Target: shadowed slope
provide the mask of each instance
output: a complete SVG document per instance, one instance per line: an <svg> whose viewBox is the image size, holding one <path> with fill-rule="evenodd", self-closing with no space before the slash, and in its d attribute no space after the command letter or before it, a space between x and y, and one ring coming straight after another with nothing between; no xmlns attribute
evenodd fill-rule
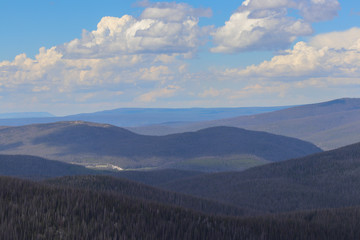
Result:
<svg viewBox="0 0 360 240"><path fill-rule="evenodd" d="M16 179L0 177L0 217L2 221L0 225L0 238L16 240L21 239L210 239L284 239L317 240L360 239L360 224L357 220L360 216L360 208L337 209L305 212L259 217L235 218L212 216L202 214L181 208L173 207L132 198L118 194L61 187L46 186Z"/></svg>
<svg viewBox="0 0 360 240"><path fill-rule="evenodd" d="M275 163L253 168L242 172L233 172L201 175L186 179L172 182L162 185L162 187L176 191L221 201L243 207L272 212L290 211L304 209L352 206L360 205L360 143L331 151L316 154L302 158Z"/></svg>
<svg viewBox="0 0 360 240"><path fill-rule="evenodd" d="M252 215L258 213L251 210L237 208L237 207L226 204L219 203L215 201L199 198L183 194L166 191L143 184L124 179L107 176L91 176L70 176L53 179L49 179L43 182L50 185L57 186L71 187L73 188L118 194L132 198L181 207L194 210L196 211L210 214L238 216L243 215Z"/></svg>
<svg viewBox="0 0 360 240"><path fill-rule="evenodd" d="M63 176L76 175L80 175L99 174L100 172L94 170L88 169L82 166L56 161L49 160L42 158L33 156L23 155L0 155L0 175L7 176L11 176L24 178L39 179Z"/></svg>
<svg viewBox="0 0 360 240"><path fill-rule="evenodd" d="M58 122L60 123L33 125L0 129L0 151L9 154L19 153L35 155L69 162L102 163L110 163L122 167L165 167L169 164L191 158L201 157L243 155L252 155L270 161L280 161L322 151L312 144L300 140L262 132L251 131L230 127L216 127L193 132L163 136L143 136L115 126L81 122Z"/></svg>

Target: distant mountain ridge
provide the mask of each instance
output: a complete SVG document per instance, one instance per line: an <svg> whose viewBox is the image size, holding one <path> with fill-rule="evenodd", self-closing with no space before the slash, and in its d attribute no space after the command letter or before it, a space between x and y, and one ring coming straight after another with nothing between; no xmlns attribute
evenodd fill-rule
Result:
<svg viewBox="0 0 360 240"><path fill-rule="evenodd" d="M140 134L155 135L163 135L189 131L194 131L205 128L216 126L230 126L248 129L258 131L264 131L276 134L297 138L314 143L321 148L325 150L333 149L355 143L360 141L360 98L344 98L326 102L298 106L271 112L247 116L241 116L232 118L210 121L177 125L178 126L160 125L129 128L130 130Z"/></svg>
<svg viewBox="0 0 360 240"><path fill-rule="evenodd" d="M34 118L55 117L54 115L47 112L15 112L13 113L0 113L0 120L7 119L25 118L30 118L30 119ZM7 121L9 120L4 120Z"/></svg>
<svg viewBox="0 0 360 240"><path fill-rule="evenodd" d="M17 126L44 123L50 123L62 121L82 121L109 124L122 127L138 126L163 123L174 125L181 123L186 123L199 121L212 120L232 117L245 115L249 115L273 111L286 108L289 106L280 106L276 107L255 107L221 108L121 108L90 113L84 113L58 117L52 116L48 114L32 113L26 113L6 114L2 119L0 114L0 126Z"/></svg>
<svg viewBox="0 0 360 240"><path fill-rule="evenodd" d="M23 154L32 155L69 162L84 163L109 163L124 168L165 167L170 164L188 159L202 157L222 157L242 155L252 155L268 161L280 161L322 151L313 144L296 139L262 132L250 131L232 127L216 127L193 132L163 136L143 136L115 126L104 124L89 123L78 121L76 122L61 122L45 124L30 125L18 127L11 127L0 129L0 153L9 154Z"/></svg>

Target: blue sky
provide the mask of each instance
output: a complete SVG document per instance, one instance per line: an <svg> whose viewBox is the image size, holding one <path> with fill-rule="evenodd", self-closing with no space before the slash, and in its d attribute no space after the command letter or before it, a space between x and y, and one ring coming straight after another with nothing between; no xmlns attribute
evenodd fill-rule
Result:
<svg viewBox="0 0 360 240"><path fill-rule="evenodd" d="M30 1L2 0L0 4L0 26L2 30L0 42L0 112L45 111L60 115L124 107L227 107L289 105L317 102L343 97L360 97L360 5L359 1L308 0L184 1L171 2L163 1L116 1L110 0L98 1L36 0Z"/></svg>

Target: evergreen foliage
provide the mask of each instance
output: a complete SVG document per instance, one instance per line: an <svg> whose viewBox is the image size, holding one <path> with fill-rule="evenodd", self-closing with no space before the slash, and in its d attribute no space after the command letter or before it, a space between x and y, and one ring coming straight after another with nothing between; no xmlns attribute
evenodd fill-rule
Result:
<svg viewBox="0 0 360 240"><path fill-rule="evenodd" d="M202 214L180 208L172 207L108 193L61 187L48 186L23 180L0 177L0 239L10 239L14 240L23 239L174 239L303 239L337 239L360 239L359 208L339 209L295 213L272 216L241 218L219 217Z"/></svg>
<svg viewBox="0 0 360 240"><path fill-rule="evenodd" d="M325 208L334 208L360 205L360 142L349 146L334 150L311 155L303 158L289 160L252 168L242 172L232 172L201 175L166 183L163 185L159 185L169 190L186 193L192 195L220 201L238 206L257 210L270 213L299 210Z"/></svg>
<svg viewBox="0 0 360 240"><path fill-rule="evenodd" d="M67 177L45 180L44 183L54 186L70 186L77 189L93 190L99 192L110 193L114 195L128 196L129 197L158 203L186 208L209 214L238 216L241 215L251 215L256 214L256 211L245 209L241 209L234 206L192 196L163 190L125 179L106 176L71 176Z"/></svg>

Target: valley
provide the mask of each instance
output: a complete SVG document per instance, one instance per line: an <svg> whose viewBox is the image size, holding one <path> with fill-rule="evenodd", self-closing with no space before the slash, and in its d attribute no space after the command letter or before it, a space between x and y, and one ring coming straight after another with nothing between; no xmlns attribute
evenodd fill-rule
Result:
<svg viewBox="0 0 360 240"><path fill-rule="evenodd" d="M196 1L140 0L120 1L0 0L0 240L360 240L360 1L320 0L286 0Z"/></svg>
<svg viewBox="0 0 360 240"><path fill-rule="evenodd" d="M358 101L341 99L325 103L292 107L280 110L235 118L195 123L188 125L176 124L176 127L191 126L192 131L161 135L144 135L109 124L79 121L66 121L15 126L4 126L0 128L0 199L1 239L5 230L12 239L35 238L39 239L60 238L100 238L106 236L129 239L153 239L160 235L162 239L170 238L231 239L339 239L352 239L360 237L358 222L351 220L360 217L360 176L360 142L353 138L358 128L348 129L357 123ZM327 139L333 133L341 139L347 134L351 144L330 150L322 149L312 142L286 136L288 127L292 132L306 136L311 130L315 139ZM280 124L284 126L284 136L264 131L280 129ZM353 112L345 117L340 121L340 115ZM239 128L241 124L253 130ZM138 126L138 129L150 129L152 125L145 128ZM334 138L333 142L336 146L340 143ZM205 128L196 129L196 124Z"/></svg>

